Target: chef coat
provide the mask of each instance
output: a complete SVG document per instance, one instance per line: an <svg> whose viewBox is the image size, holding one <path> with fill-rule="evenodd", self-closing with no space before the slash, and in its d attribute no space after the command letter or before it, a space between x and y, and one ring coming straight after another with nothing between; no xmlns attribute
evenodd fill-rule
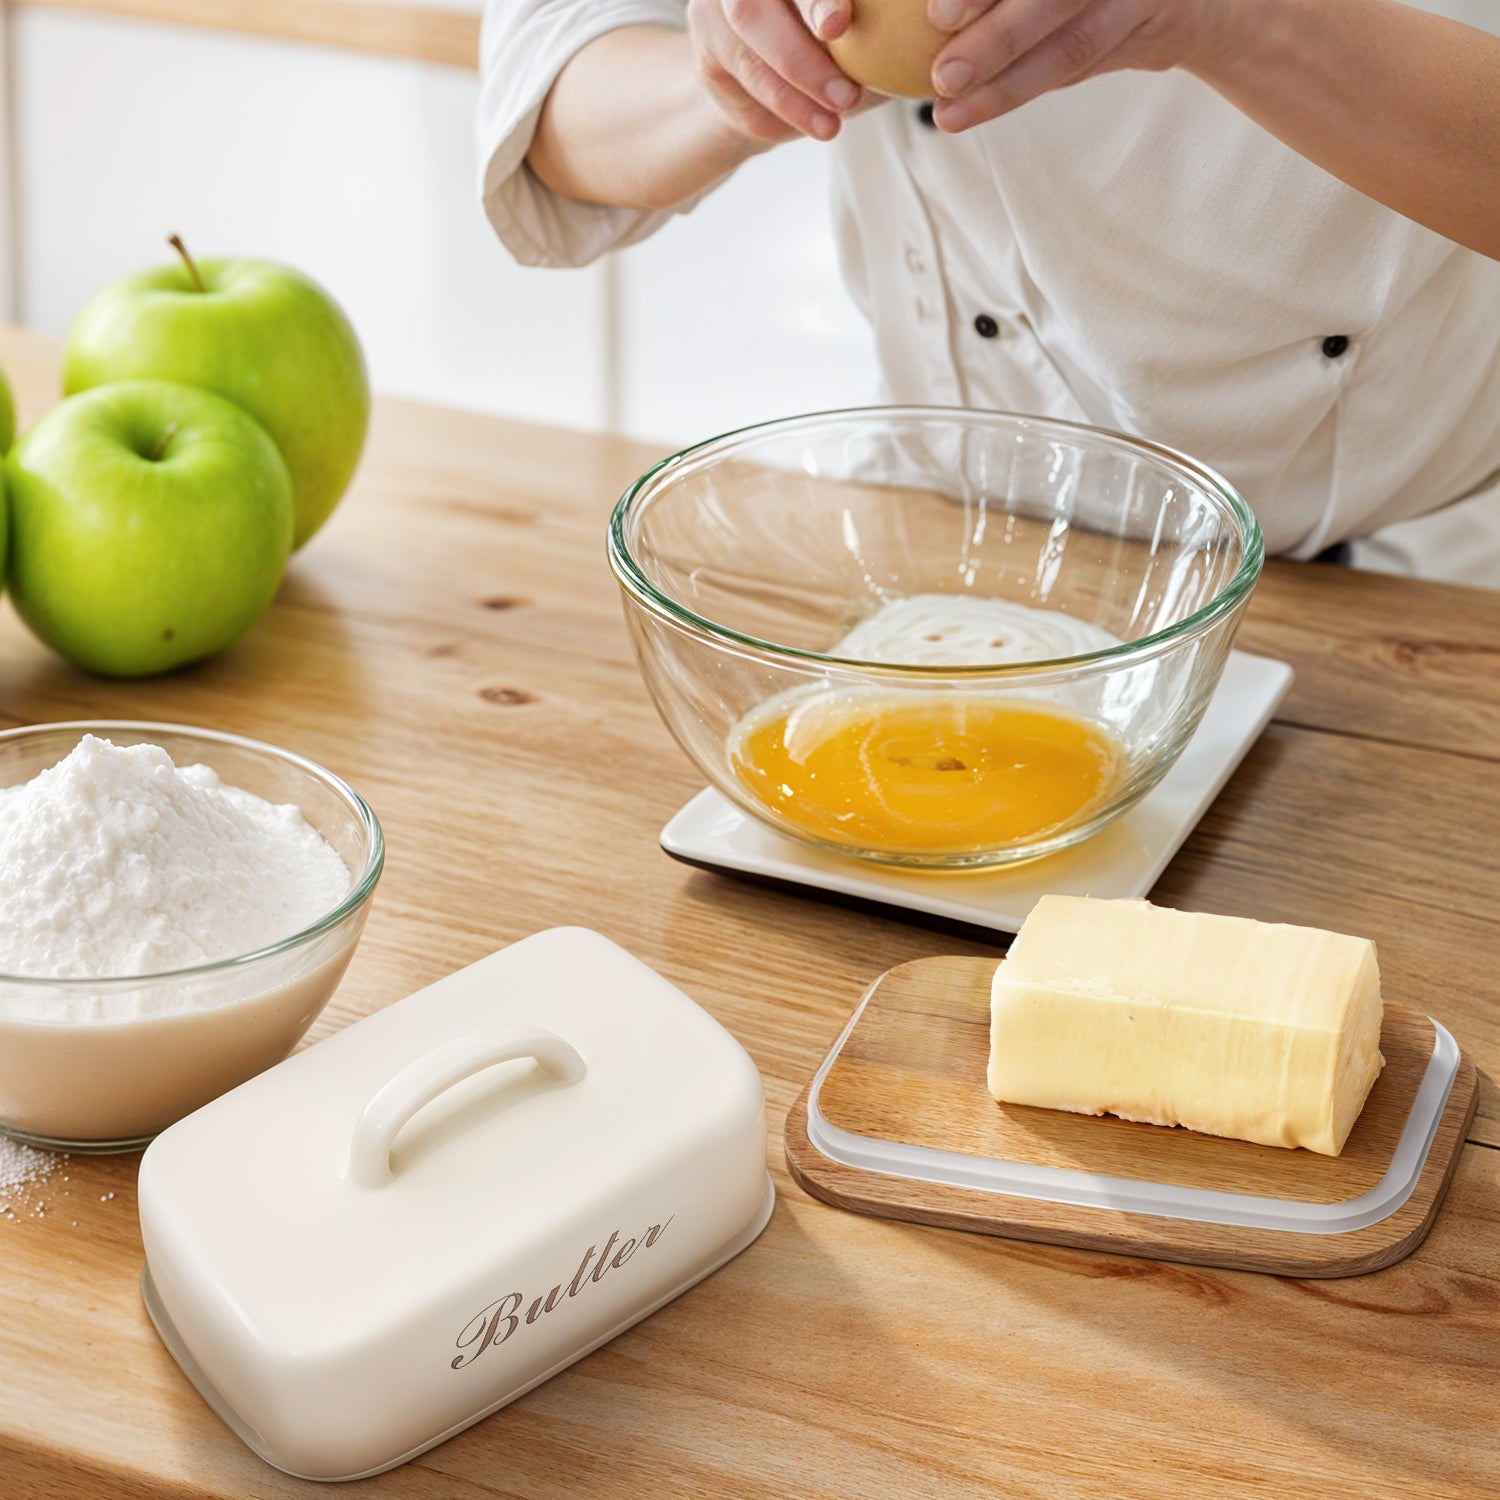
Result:
<svg viewBox="0 0 1500 1500"><path fill-rule="evenodd" d="M930 107L895 100L849 121L834 144L834 225L846 284L874 327L886 400L996 408L1070 419L1142 435L1186 452L1224 473L1255 508L1271 551L1302 557L1477 495L1442 524L1472 515L1500 539L1500 262L1463 248L1366 197L1289 149L1188 73L1125 71L1090 79L956 137L934 129ZM624 24L684 25L681 0L489 0L485 14L478 127L483 205L500 239L523 264L572 267L647 236L670 215L579 203L550 192L523 164L545 96L562 66L588 40ZM1500 33L1495 0L1423 0L1422 8Z"/></svg>

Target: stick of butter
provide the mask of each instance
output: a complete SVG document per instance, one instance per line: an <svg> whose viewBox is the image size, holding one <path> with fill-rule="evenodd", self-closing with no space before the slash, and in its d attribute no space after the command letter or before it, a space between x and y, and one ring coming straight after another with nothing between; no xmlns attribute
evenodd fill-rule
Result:
<svg viewBox="0 0 1500 1500"><path fill-rule="evenodd" d="M997 1101L1120 1117L1330 1155L1339 1155L1383 1062L1379 1051L1382 1005L1374 945L1369 941L1310 928L1156 908L1145 901L1046 896L1032 910L996 975L992 991L989 1089Z"/></svg>

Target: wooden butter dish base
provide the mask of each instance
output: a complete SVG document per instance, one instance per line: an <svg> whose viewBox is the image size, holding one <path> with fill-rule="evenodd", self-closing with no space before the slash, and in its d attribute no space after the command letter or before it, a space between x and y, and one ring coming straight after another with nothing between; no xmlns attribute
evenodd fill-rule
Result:
<svg viewBox="0 0 1500 1500"><path fill-rule="evenodd" d="M1339 1158L1120 1120L995 1103L986 1086L990 989L995 959L944 957L919 960L891 970L873 985L823 1065L788 1114L784 1147L793 1177L812 1195L843 1208L945 1227L1133 1255L1310 1278L1358 1275L1388 1266L1411 1252L1427 1233L1448 1184L1477 1102L1477 1073L1446 1030L1416 1009L1387 1004L1382 1033L1384 1067Z"/></svg>

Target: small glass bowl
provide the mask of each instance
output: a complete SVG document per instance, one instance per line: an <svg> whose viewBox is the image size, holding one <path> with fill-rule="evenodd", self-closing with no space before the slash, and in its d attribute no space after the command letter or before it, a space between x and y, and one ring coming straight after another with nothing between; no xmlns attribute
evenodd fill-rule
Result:
<svg viewBox="0 0 1500 1500"><path fill-rule="evenodd" d="M768 423L707 441L664 460L634 483L615 507L607 543L640 669L666 725L703 776L743 811L779 832L824 849L893 865L942 870L982 869L1043 856L1090 837L1139 801L1167 772L1192 735L1214 690L1263 561L1262 533L1248 505L1225 480L1190 458L1144 440L1059 421L967 409L896 407L829 412ZM1018 836L998 837L969 821L875 836L829 802L814 820L800 815L818 791L805 762L779 808L750 790L740 756L748 726L763 722L771 708L878 702L950 719L1004 711L1063 715L1094 732L1106 772L1081 805ZM1028 621L1062 623L1065 650L1024 661L904 659L840 647L847 634L887 606L931 595L998 601L1048 613ZM787 727L787 765L800 754Z"/></svg>
<svg viewBox="0 0 1500 1500"><path fill-rule="evenodd" d="M92 979L0 975L0 1132L32 1144L78 1152L137 1150L168 1125L287 1056L332 996L358 943L384 858L383 834L373 811L346 782L299 755L236 735L169 724L95 720L33 726L0 733L0 786L20 785L67 756L84 736L91 733L121 746L148 743L162 747L177 765L206 764L224 781L272 802L293 804L343 859L351 874L347 895L308 927L258 951L195 967L145 976Z"/></svg>

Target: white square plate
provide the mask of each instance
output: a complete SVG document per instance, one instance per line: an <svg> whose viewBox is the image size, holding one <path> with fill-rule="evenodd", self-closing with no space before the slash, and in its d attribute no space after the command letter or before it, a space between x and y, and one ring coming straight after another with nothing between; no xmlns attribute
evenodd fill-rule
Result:
<svg viewBox="0 0 1500 1500"><path fill-rule="evenodd" d="M1171 771L1129 813L1087 841L1043 859L984 873L917 872L882 866L856 858L827 853L775 833L744 814L718 792L708 788L683 807L661 833L665 852L688 864L828 893L843 899L904 909L943 922L1014 933L1042 894L1057 893L1119 898L1145 896L1269 721L1291 685L1294 673L1285 663L1233 651L1197 731Z"/></svg>

